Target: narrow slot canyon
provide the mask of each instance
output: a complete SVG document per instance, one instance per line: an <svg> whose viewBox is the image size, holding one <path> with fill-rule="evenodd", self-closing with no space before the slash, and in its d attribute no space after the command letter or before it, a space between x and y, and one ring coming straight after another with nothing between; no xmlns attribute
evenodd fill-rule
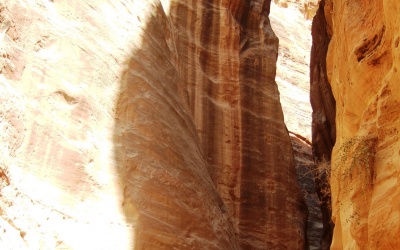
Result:
<svg viewBox="0 0 400 250"><path fill-rule="evenodd" d="M400 249L400 191L399 184L400 138L399 80L400 2L393 0L130 0L101 1L80 0L2 0L0 7L0 249L79 249L213 250L338 249Z"/></svg>
<svg viewBox="0 0 400 250"><path fill-rule="evenodd" d="M308 249L329 249L331 243L334 224L331 219L331 203L329 178L330 168L330 158L335 138L335 129L334 125L335 107L334 99L326 77L319 72L326 72L326 63L321 63L326 57L326 51L329 40L325 30L324 13L325 1L282 1L276 0L271 2L270 18L272 27L279 39L279 54L277 64L276 82L280 91L280 98L285 119L285 123L288 129L293 148L297 177L308 209L307 230ZM321 139L321 133L328 134L330 141L326 142ZM327 115L329 111L328 121L322 121ZM320 96L321 90L326 96ZM321 85L323 89L319 89Z"/></svg>
<svg viewBox="0 0 400 250"><path fill-rule="evenodd" d="M312 21L317 11L319 2L317 1L276 1L271 2L270 18L272 27L279 40L279 50L277 64L276 82L280 92L280 100L284 114L284 118L290 137L293 149L296 171L301 190L308 210L307 227L306 232L309 249L330 249L322 242L324 231L324 223L321 211L321 202L316 189L314 177L318 177L318 171L314 162L314 158L312 150L312 109L310 101L310 59L312 43L311 29L312 25Z"/></svg>

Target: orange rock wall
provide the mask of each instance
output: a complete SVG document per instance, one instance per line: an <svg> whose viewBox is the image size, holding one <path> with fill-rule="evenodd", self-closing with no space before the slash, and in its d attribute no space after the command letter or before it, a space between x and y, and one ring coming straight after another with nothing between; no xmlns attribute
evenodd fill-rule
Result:
<svg viewBox="0 0 400 250"><path fill-rule="evenodd" d="M333 35L329 47L327 59L327 72L336 102L336 124L337 134L332 156L332 174L331 179L333 206L333 220L336 226L334 231L332 249L398 249L400 245L400 226L399 222L400 210L399 202L400 198L399 180L400 176L398 169L400 156L399 150L400 146L399 134L400 118L399 102L400 98L399 79L400 51L399 47L400 35L399 26L400 2L392 0L365 1L352 1L336 0L330 9Z"/></svg>

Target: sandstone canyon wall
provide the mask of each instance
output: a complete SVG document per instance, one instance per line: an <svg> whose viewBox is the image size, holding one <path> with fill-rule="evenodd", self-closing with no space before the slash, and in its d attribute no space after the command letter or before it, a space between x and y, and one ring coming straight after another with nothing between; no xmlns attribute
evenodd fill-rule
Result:
<svg viewBox="0 0 400 250"><path fill-rule="evenodd" d="M302 247L304 235L304 214L296 211L304 210L299 191L291 191L289 185L297 187L290 142L285 125L279 101L279 94L275 81L275 76L278 41L271 28L268 17L270 1L204 1L193 3L172 2L170 14L175 27L186 32L178 32L177 50L180 59L178 65L183 81L187 84L186 89L188 101L206 158L210 166L210 174L219 192L233 217L235 228L239 236L240 244L243 248L257 249L261 248ZM286 245L276 239L296 234L294 245ZM281 164L289 166L288 171L282 171ZM288 225L293 223L300 225L288 230ZM292 192L296 194L291 197L286 195ZM203 27L211 27L210 31ZM270 235L269 239L264 235Z"/></svg>
<svg viewBox="0 0 400 250"><path fill-rule="evenodd" d="M0 47L2 55L0 67L1 106L0 111L2 133L0 223L3 232L0 238L3 247L14 249L282 249L302 249L306 246L305 233L305 211L295 174L291 143L284 123L275 76L278 41L271 28L268 17L270 2L261 0L243 1L206 0L202 1L43 1L5 0L0 7Z"/></svg>
<svg viewBox="0 0 400 250"><path fill-rule="evenodd" d="M400 35L399 24L400 2L392 0L366 1L350 1L339 0L325 2L325 11L327 24L326 31L332 35L327 55L327 74L336 102L336 143L333 149L331 166L332 218L335 225L331 249L398 249L400 245L399 202L400 198L398 162L400 142L398 129L400 124L399 93L399 47ZM325 133L327 140L331 131L326 129ZM324 144L331 145L328 140Z"/></svg>

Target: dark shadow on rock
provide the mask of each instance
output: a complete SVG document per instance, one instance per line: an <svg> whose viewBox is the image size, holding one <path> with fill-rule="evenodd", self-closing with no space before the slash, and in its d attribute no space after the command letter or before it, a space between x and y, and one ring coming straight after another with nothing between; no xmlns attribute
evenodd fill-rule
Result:
<svg viewBox="0 0 400 250"><path fill-rule="evenodd" d="M313 172L315 167L312 154L311 143L303 137L291 133L291 139L294 152L294 156L297 176L309 213L308 212L307 229L307 237L309 244L309 249L314 250L321 249L321 245L323 226L322 216L320 206L320 201L316 189L315 177Z"/></svg>
<svg viewBox="0 0 400 250"><path fill-rule="evenodd" d="M336 137L335 117L336 113L336 104L327 76L326 61L329 43L331 38L329 33L331 28L328 23L325 14L325 8L329 9L324 0L320 2L319 8L313 20L312 29L312 44L310 68L310 99L313 111L312 120L312 147L314 159L317 165L323 162L330 162L333 147L335 143ZM326 195L324 190L328 189L330 177L326 175L316 176L316 189L321 201L321 207L323 222L323 236L321 244L322 249L329 249L331 244L333 234L334 224L332 221L331 200L330 195Z"/></svg>

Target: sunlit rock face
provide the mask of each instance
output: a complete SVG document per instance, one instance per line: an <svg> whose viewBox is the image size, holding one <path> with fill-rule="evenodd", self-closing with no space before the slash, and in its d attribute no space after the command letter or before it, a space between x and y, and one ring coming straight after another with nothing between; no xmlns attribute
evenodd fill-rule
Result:
<svg viewBox="0 0 400 250"><path fill-rule="evenodd" d="M275 77L278 41L269 24L269 1L159 1L155 0L127 2L113 1L42 1L4 0L0 8L0 47L2 55L0 62L0 120L2 153L0 161L1 193L1 245L9 249L273 249L301 249L305 247L305 211L295 174L291 144L283 119Z"/></svg>
<svg viewBox="0 0 400 250"><path fill-rule="evenodd" d="M335 227L331 249L396 249L400 248L399 204L400 196L398 167L400 142L399 138L400 114L399 104L400 100L399 45L400 38L399 24L400 2L388 0L370 1L346 1L338 0L329 6L333 33L327 56L327 72L336 102L336 143L333 150L331 183L332 187L333 217Z"/></svg>
<svg viewBox="0 0 400 250"><path fill-rule="evenodd" d="M133 225L127 223L121 208L122 196L119 186L120 178L114 158L113 144L114 110L124 58L128 57L140 39L137 35L140 23L134 18L144 6L137 6L130 12L120 3L109 4L90 1L24 1L6 0L1 2L0 13L0 100L1 156L0 160L1 186L0 210L1 248L6 249L127 249L132 247Z"/></svg>
<svg viewBox="0 0 400 250"><path fill-rule="evenodd" d="M276 79L279 89L281 97L281 101L285 117L285 122L289 131L299 135L311 142L311 115L312 111L310 103L309 92L310 59L311 37L311 20L317 8L317 1L284 1L274 1L271 5L271 12L270 17L273 28L279 39L279 55L277 65L277 75ZM306 13L310 12L309 16Z"/></svg>

